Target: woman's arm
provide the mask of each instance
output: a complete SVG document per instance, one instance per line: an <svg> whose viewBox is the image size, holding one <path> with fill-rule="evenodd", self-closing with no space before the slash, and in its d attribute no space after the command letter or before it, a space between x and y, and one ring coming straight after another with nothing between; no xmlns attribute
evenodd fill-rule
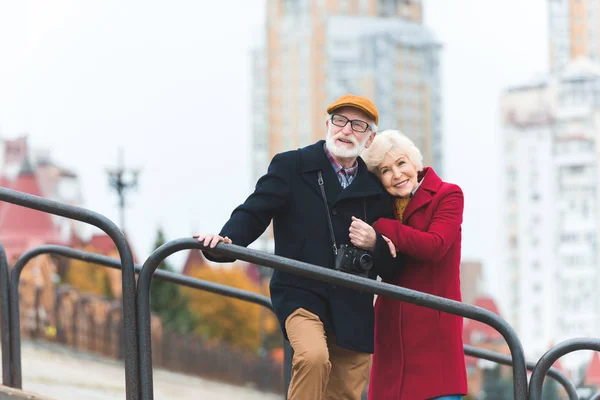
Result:
<svg viewBox="0 0 600 400"><path fill-rule="evenodd" d="M441 199L427 231L423 232L392 219L379 219L374 225L375 231L389 238L395 245L401 253L419 260L428 261L438 261L442 259L454 242L460 230L463 217L464 197L460 188L453 185L451 190Z"/></svg>

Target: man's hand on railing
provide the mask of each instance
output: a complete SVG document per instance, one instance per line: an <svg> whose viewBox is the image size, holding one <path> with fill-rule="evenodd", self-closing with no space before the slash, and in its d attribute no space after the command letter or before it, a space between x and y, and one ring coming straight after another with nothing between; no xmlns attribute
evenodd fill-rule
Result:
<svg viewBox="0 0 600 400"><path fill-rule="evenodd" d="M217 234L197 234L192 236L197 239L200 243L204 242L204 246L209 246L207 247L214 248L219 242L223 242L227 244L231 244L233 242L227 236L223 237Z"/></svg>
<svg viewBox="0 0 600 400"><path fill-rule="evenodd" d="M221 242L228 244L232 243L231 239L227 237L228 236L223 237L217 234L197 234L192 237L197 239L199 243L201 243L205 246L212 248L215 248L218 243ZM211 257L215 259L219 259L223 257L218 256L213 253L208 251L203 251Z"/></svg>

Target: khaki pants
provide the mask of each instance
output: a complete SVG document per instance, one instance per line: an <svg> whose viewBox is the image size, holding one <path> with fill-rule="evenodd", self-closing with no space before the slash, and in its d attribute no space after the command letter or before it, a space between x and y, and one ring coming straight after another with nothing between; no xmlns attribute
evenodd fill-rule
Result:
<svg viewBox="0 0 600 400"><path fill-rule="evenodd" d="M371 360L371 354L357 352L340 347L336 343L334 334L326 333L323 325L318 316L300 307L286 318L285 326L290 343L294 351L292 363L292 376L288 394L288 400L360 400L370 368Z"/></svg>

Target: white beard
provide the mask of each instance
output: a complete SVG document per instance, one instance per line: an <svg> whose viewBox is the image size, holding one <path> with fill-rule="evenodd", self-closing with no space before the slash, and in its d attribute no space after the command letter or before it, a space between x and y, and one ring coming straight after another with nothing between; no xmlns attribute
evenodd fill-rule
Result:
<svg viewBox="0 0 600 400"><path fill-rule="evenodd" d="M342 133L341 132L334 136L331 133L329 128L327 135L326 141L327 149L336 157L344 159L348 159L357 158L362 152L366 148L366 144L370 136L366 136L362 143L358 143L358 142L354 136L347 136ZM340 137L344 137L344 139L352 141L355 147L349 148L341 147L336 144L336 139Z"/></svg>

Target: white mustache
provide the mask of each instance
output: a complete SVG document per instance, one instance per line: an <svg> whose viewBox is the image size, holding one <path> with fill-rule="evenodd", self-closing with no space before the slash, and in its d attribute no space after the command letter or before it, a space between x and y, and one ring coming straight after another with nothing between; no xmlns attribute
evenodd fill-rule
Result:
<svg viewBox="0 0 600 400"><path fill-rule="evenodd" d="M344 135L343 133L339 133L333 137L334 140L343 139L347 141L350 141L356 146L360 145L355 137L350 135L351 136Z"/></svg>

